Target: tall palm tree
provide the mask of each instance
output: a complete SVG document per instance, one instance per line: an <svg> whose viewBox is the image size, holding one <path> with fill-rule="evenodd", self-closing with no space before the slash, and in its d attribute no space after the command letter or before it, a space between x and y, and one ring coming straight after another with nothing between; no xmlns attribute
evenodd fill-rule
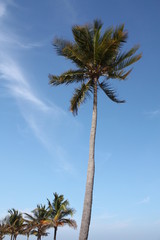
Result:
<svg viewBox="0 0 160 240"><path fill-rule="evenodd" d="M54 240L56 240L57 233L58 227L62 226L67 225L71 227L76 228L77 226L76 221L72 219L66 218L69 216L73 216L73 215L75 211L73 208L69 208L69 204L68 200L64 200L64 196L63 195L59 195L56 193L54 193L54 199L52 203L48 200L48 209L50 216L49 214L49 219L51 219L47 222L51 225L49 226L54 228Z"/></svg>
<svg viewBox="0 0 160 240"><path fill-rule="evenodd" d="M41 240L41 236L46 236L49 234L45 231L48 229L48 226L44 224L44 221L48 219L48 213L45 205L37 205L37 208L32 211L33 215L26 213L25 214L27 218L25 221L27 222L29 228L28 229L29 232L27 233L30 234L35 235L37 238L37 240ZM27 231L27 226L26 229Z"/></svg>
<svg viewBox="0 0 160 240"><path fill-rule="evenodd" d="M4 219L5 225L6 223L7 230L7 234L11 236L11 240L16 240L16 239L18 235L18 234L22 234L24 225L23 226L24 220L22 216L22 213L19 213L17 209L16 211L13 207L12 209L8 210L9 215Z"/></svg>
<svg viewBox="0 0 160 240"><path fill-rule="evenodd" d="M86 101L87 97L91 94L93 95L93 108L91 130L90 135L89 156L87 177L82 219L81 224L79 240L86 240L88 237L89 228L91 216L92 201L95 165L94 152L95 154L95 141L97 121L97 94L98 90L102 90L109 99L117 103L124 103L125 101L118 99L114 90L110 85L109 80L112 79L125 80L132 70L127 68L141 58L141 54L135 54L139 47L140 46L135 46L128 51L122 53L122 47L124 43L126 43L128 34L124 29L124 25L117 26L116 28L111 27L107 29L102 33L102 24L100 20L95 20L93 24L81 26L73 26L72 31L74 39L73 42L58 38L55 39L53 44L56 50L58 55L62 56L72 61L76 65L77 69L75 70L71 69L58 76L56 75L49 75L51 85L56 86L63 84L68 85L72 83L78 83L81 85L75 89L73 96L70 101L70 109L73 114L77 114L79 106Z"/></svg>

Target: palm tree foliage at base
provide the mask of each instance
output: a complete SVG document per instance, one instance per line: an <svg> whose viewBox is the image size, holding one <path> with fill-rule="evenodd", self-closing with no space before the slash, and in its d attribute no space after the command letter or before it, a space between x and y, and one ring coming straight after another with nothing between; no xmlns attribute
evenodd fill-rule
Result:
<svg viewBox="0 0 160 240"><path fill-rule="evenodd" d="M123 24L115 28L111 27L107 29L102 33L102 22L96 19L93 24L81 26L73 26L72 30L74 41L72 42L58 38L55 39L53 44L56 50L58 55L62 56L72 61L77 67L76 71L71 69L58 76L56 75L49 75L51 85L56 86L63 84L68 85L72 83L78 83L80 86L75 89L73 96L70 102L70 110L77 115L79 106L86 101L87 97L93 94L93 108L92 123L90 137L89 156L87 177L85 197L79 240L86 240L88 236L91 214L94 177L95 160L94 159L97 118L97 91L102 90L109 99L117 103L124 103L124 100L120 100L118 99L114 90L110 85L109 79L118 79L123 81L127 78L131 71L128 67L139 60L141 58L141 54L135 54L139 47L136 45L128 51L122 53L122 47L127 40L128 35L124 28Z"/></svg>
<svg viewBox="0 0 160 240"><path fill-rule="evenodd" d="M7 234L11 236L11 240L16 240L16 239L19 234L23 234L24 222L24 220L21 213L18 212L18 210L16 210L13 208L9 210L8 211L9 215L4 219L4 222L7 230L6 233Z"/></svg>
<svg viewBox="0 0 160 240"><path fill-rule="evenodd" d="M54 228L54 240L56 240L57 233L58 227L65 226L63 225L68 225L69 227L76 228L77 226L76 221L72 219L68 218L68 216L73 216L73 215L75 211L74 209L69 207L69 203L68 200L64 200L64 196L63 195L59 195L56 193L54 193L54 198L53 202L50 202L48 199L48 206L49 216L49 220L47 221L50 226Z"/></svg>
<svg viewBox="0 0 160 240"><path fill-rule="evenodd" d="M29 220L25 220L27 224L26 225L25 233L31 234L36 236L37 238L37 240L41 240L42 235L43 236L47 236L49 234L46 232L49 227L45 224L44 223L48 218L49 214L47 210L45 205L37 205L37 208L32 211L33 215L26 213L25 214L28 219Z"/></svg>
<svg viewBox="0 0 160 240"><path fill-rule="evenodd" d="M75 211L74 209L69 207L69 203L68 200L64 200L64 196L63 195L59 195L56 193L54 193L54 198L52 202L50 202L47 198L48 202L48 206L42 205L37 205L36 209L33 210L31 214L25 213L24 212L24 217L22 217L22 213L20 213L16 210L13 208L8 211L9 215L8 215L2 220L0 220L0 240L4 240L3 239L6 235L10 235L11 236L10 240L16 240L17 236L20 235L26 235L28 240L30 235L33 235L37 237L37 240L41 240L41 237L46 236L48 236L49 233L46 231L50 228L54 228L54 240L56 240L56 236L58 227L67 225L73 228L77 227L76 221L72 219L68 218L68 216L73 216L73 215Z"/></svg>

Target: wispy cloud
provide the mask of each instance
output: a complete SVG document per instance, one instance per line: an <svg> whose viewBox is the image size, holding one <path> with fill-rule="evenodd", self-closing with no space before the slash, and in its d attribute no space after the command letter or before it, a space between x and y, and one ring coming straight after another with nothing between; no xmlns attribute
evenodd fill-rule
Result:
<svg viewBox="0 0 160 240"><path fill-rule="evenodd" d="M73 167L69 161L66 157L65 149L62 148L56 140L51 133L51 130L56 132L56 125L59 120L65 117L67 118L65 111L64 111L53 103L51 103L45 99L40 96L33 88L30 82L31 82L29 71L24 70L22 66L24 61L22 60L21 65L16 57L17 48L15 52L14 46L15 42L20 47L19 52L22 56L21 59L23 59L23 53L23 49L29 49L33 47L39 47L42 45L39 43L30 43L22 44L18 35L16 35L10 31L11 30L8 26L1 24L3 29L0 34L0 85L3 86L3 89L6 95L4 96L12 96L15 100L21 114L28 126L32 131L35 136L38 140L51 155L56 159L56 163L58 171L65 171L71 174ZM1 15L4 14L3 11L7 14L7 10L5 4L2 12L2 4L0 3L1 10ZM11 32L9 36L8 32ZM11 2L8 0L7 3Z"/></svg>
<svg viewBox="0 0 160 240"><path fill-rule="evenodd" d="M64 171L69 173L73 173L73 167L67 159L67 154L64 149L51 139L50 134L50 129L54 130L56 122L58 119L66 117L67 118L65 111L55 105L55 104L43 101L40 97L35 94L25 76L21 68L18 63L9 58L5 57L6 58L1 58L0 63L0 82L5 88L9 95L15 98L16 100L22 115L28 125L38 140L47 150L50 154L54 156L58 162L56 171ZM49 120L52 119L52 121Z"/></svg>
<svg viewBox="0 0 160 240"><path fill-rule="evenodd" d="M2 21L2 18L7 16L8 15L7 12L7 8L10 6L16 6L15 2L13 1L15 0L0 0L0 17Z"/></svg>
<svg viewBox="0 0 160 240"><path fill-rule="evenodd" d="M145 112L144 113L145 115L151 118L154 118L160 115L160 109L156 109L156 110Z"/></svg>
<svg viewBox="0 0 160 240"><path fill-rule="evenodd" d="M25 38L21 35L17 34L16 30L15 29L13 30L11 17L9 13L9 8L11 7L18 8L18 5L12 0L0 0L0 20L1 18L0 25L1 30L0 33L0 37L1 49L2 51L5 47L5 52L9 49L13 48L13 49L17 48L25 50L42 47L45 45L45 41L32 41L31 39ZM11 23L7 25L7 24L5 21L7 18L9 23L10 22ZM24 28L22 24L22 26L22 31Z"/></svg>
<svg viewBox="0 0 160 240"><path fill-rule="evenodd" d="M10 49L13 48L13 49L18 48L21 50L21 49L25 50L29 50L30 49L43 47L45 44L45 42L44 41L40 41L34 42L36 41L30 41L22 37L18 37L16 33L9 31L5 31L7 30L2 28L4 27L1 27L0 38L0 43L7 47L7 45Z"/></svg>
<svg viewBox="0 0 160 240"><path fill-rule="evenodd" d="M0 4L0 18L1 18L5 15L6 11L6 6L3 2L1 3Z"/></svg>
<svg viewBox="0 0 160 240"><path fill-rule="evenodd" d="M10 58L1 56L0 65L0 73L1 81L4 80L3 83L13 96L18 100L23 100L27 102L29 102L42 111L46 111L45 112L50 110L50 107L48 106L41 100L36 96L25 78L20 68L17 63Z"/></svg>
<svg viewBox="0 0 160 240"><path fill-rule="evenodd" d="M138 202L136 203L139 204L146 204L150 202L150 197L148 196Z"/></svg>

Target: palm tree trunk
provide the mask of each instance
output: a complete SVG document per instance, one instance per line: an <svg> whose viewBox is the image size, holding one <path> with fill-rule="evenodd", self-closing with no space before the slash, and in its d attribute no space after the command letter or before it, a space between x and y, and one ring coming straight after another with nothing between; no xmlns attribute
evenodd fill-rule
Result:
<svg viewBox="0 0 160 240"><path fill-rule="evenodd" d="M83 209L82 219L81 222L81 226L80 231L79 240L87 240L88 238L89 229L91 216L92 204L93 186L94 182L95 162L94 158L95 148L96 127L97 125L97 78L95 78L94 81L94 96L93 105L92 122L90 135L89 154L88 168L87 175L86 187L85 194Z"/></svg>
<svg viewBox="0 0 160 240"><path fill-rule="evenodd" d="M54 227L54 240L56 240L57 231L57 227Z"/></svg>

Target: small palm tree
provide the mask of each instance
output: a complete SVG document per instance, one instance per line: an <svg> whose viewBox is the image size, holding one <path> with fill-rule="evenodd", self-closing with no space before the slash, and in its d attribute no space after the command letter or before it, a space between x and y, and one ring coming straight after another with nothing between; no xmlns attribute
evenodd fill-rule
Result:
<svg viewBox="0 0 160 240"><path fill-rule="evenodd" d="M70 109L73 114L77 114L79 106L84 103L91 93L93 96L93 109L91 130L90 135L89 156L87 178L85 195L79 240L86 240L88 237L91 215L94 177L95 167L95 161L94 157L95 149L95 143L97 120L97 94L99 90L103 91L109 99L117 103L124 103L124 101L118 99L114 90L110 85L109 79L116 79L123 81L127 78L131 71L128 67L139 60L141 58L141 54L134 55L139 47L135 46L126 52L122 52L122 47L124 43L126 43L128 34L124 29L124 25L120 25L114 29L113 27L106 29L102 34L102 22L96 19L93 24L81 26L73 26L72 31L74 39L73 42L58 38L55 39L53 44L57 51L57 54L70 60L76 65L77 69L72 69L65 72L58 76L56 75L49 75L51 85L56 86L63 84L68 85L74 83L80 84L80 86L76 88L72 98L70 101Z"/></svg>
<svg viewBox="0 0 160 240"><path fill-rule="evenodd" d="M66 225L70 226L71 227L76 228L77 226L76 221L72 219L68 218L68 216L73 216L73 215L75 211L73 208L69 208L69 204L68 200L64 200L64 196L63 195L59 195L56 193L54 193L54 199L52 203L48 200L48 205L49 219L48 224L52 227L54 228L54 240L56 240L57 233L58 227L60 227Z"/></svg>
<svg viewBox="0 0 160 240"><path fill-rule="evenodd" d="M25 214L27 218L26 220L25 220L28 226L28 229L26 226L25 230L26 229L27 236L29 237L29 234L35 235L37 238L37 240L41 240L41 236L46 236L49 234L46 232L48 228L49 227L45 224L44 223L46 219L47 221L49 213L48 212L45 205L37 205L37 208L32 211L33 215L26 213Z"/></svg>
<svg viewBox="0 0 160 240"><path fill-rule="evenodd" d="M12 209L8 210L9 215L4 219L5 225L6 223L7 230L7 234L11 236L11 240L16 240L16 239L18 235L18 234L22 234L24 225L22 224L24 224L24 220L22 216L22 213L19 213L17 209L16 211L13 207Z"/></svg>

